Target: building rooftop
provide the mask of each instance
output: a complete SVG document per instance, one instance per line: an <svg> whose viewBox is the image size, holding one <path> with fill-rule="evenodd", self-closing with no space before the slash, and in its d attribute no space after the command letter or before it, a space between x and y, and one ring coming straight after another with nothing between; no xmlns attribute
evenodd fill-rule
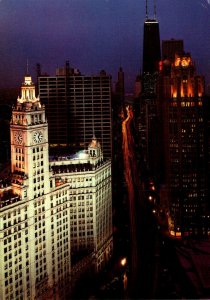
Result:
<svg viewBox="0 0 210 300"><path fill-rule="evenodd" d="M92 164L89 162L79 163L75 164L71 164L71 162L68 164L63 165L61 160L60 163L61 164L51 165L51 168L53 172L53 174L66 173L82 172L93 171L99 167L105 162L101 161L100 161L96 164Z"/></svg>
<svg viewBox="0 0 210 300"><path fill-rule="evenodd" d="M88 159L89 157L89 155L87 151L86 150L82 150L74 154L59 155L54 156L50 156L49 159L50 162L61 161L78 160L84 160L84 161Z"/></svg>
<svg viewBox="0 0 210 300"><path fill-rule="evenodd" d="M56 170L55 166L59 167L57 169L61 169L61 165L64 170L63 166L65 165L65 169L68 174L68 170L70 167L70 172L74 172L73 170L77 171L79 168L80 172L82 170L92 170L101 165L104 161L100 143L99 143L95 137L94 136L91 142L90 142L87 150L81 150L75 153L76 154L71 154L50 156L49 158L50 166ZM74 166L69 167L71 166L70 165L76 165Z"/></svg>
<svg viewBox="0 0 210 300"><path fill-rule="evenodd" d="M14 203L20 201L21 199L18 195L14 194L11 188L7 190L4 190L2 193L0 190L0 208L1 208Z"/></svg>

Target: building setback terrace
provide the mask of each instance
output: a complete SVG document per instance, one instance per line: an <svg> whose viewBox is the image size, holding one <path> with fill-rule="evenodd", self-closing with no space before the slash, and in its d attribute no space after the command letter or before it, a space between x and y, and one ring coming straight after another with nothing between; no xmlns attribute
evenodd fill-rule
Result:
<svg viewBox="0 0 210 300"><path fill-rule="evenodd" d="M53 174L66 173L78 172L82 172L93 171L99 167L103 164L103 162L99 162L95 165L90 164L92 163L77 164L59 165L51 165L51 168L53 172Z"/></svg>
<svg viewBox="0 0 210 300"><path fill-rule="evenodd" d="M2 193L0 189L0 208L2 208L9 205L13 204L21 200L21 199L18 195L14 194L12 190L11 189L7 190L4 190Z"/></svg>

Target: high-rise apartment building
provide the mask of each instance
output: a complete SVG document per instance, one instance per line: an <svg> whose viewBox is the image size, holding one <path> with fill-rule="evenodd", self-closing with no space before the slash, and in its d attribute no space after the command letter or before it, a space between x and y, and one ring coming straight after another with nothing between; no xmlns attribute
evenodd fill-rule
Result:
<svg viewBox="0 0 210 300"><path fill-rule="evenodd" d="M56 162L49 162L48 139L48 126L45 114L45 107L35 95L35 88L30 76L25 76L21 91L21 97L17 99L17 104L13 109L10 129L11 135L11 183L1 181L0 192L0 299L62 299L68 292L71 280L71 239L74 246L76 241L79 245L72 250L80 249L81 245L90 249L93 255L93 263L98 270L110 256L112 248L111 215L111 180L110 161L104 161L99 143L94 139L87 149L79 159L68 157L56 173ZM65 181L60 174L65 163L69 166L65 173ZM79 237L75 240L75 234Z"/></svg>
<svg viewBox="0 0 210 300"><path fill-rule="evenodd" d="M101 71L99 75L95 76L87 76L83 75L77 70L70 69L67 61L66 68L57 69L57 75L53 77L39 77L39 92L41 103L46 105L46 113L49 125L49 140L50 148L62 148L68 146L74 151L78 151L82 148L86 148L93 135L95 135L100 142L105 157L111 158L112 152L112 134L111 99L111 76L107 75L105 71Z"/></svg>
<svg viewBox="0 0 210 300"><path fill-rule="evenodd" d="M175 56L174 60L170 62L170 69L168 60L163 65L159 80L159 100L160 110L162 114L163 139L159 142L164 144L165 176L165 181L168 192L168 206L170 214L170 233L176 236L197 235L205 233L204 219L206 204L206 189L205 142L204 111L203 107L204 93L204 78L196 74L195 66L189 53L181 56Z"/></svg>

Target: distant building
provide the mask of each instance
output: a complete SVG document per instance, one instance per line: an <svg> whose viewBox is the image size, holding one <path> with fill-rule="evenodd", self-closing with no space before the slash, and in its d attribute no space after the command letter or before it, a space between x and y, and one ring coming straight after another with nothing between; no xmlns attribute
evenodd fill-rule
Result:
<svg viewBox="0 0 210 300"><path fill-rule="evenodd" d="M123 104L125 93L124 76L124 72L121 66L118 71L118 79L115 86L114 101L116 101L120 103L121 104Z"/></svg>
<svg viewBox="0 0 210 300"><path fill-rule="evenodd" d="M0 104L0 150L0 166L6 162L8 162L10 158L10 128L9 130L11 115L11 106L7 104ZM1 170L1 166L0 168Z"/></svg>
<svg viewBox="0 0 210 300"><path fill-rule="evenodd" d="M174 60L170 62L170 68L168 63L163 64L159 79L159 94L158 96L159 110L162 114L162 124L163 136L160 140L160 146L162 143L164 150L164 164L166 188L168 191L168 196L170 216L170 231L172 235L179 236L202 235L207 233L205 228L206 198L206 164L205 141L204 102L204 78L196 74L195 66L189 53L180 56L176 55ZM167 67L167 72L163 71Z"/></svg>
<svg viewBox="0 0 210 300"><path fill-rule="evenodd" d="M65 68L57 69L56 76L43 76L39 77L39 92L41 103L46 105L46 113L49 125L49 141L50 149L56 149L66 151L66 147L70 148L73 152L86 148L90 140L95 133L101 144L104 155L104 157L111 158L112 154L112 127L111 104L111 77L102 70L98 76L87 76L83 75L76 69L70 69L68 61Z"/></svg>
<svg viewBox="0 0 210 300"><path fill-rule="evenodd" d="M183 40L180 40L173 39L169 40L163 40L162 43L162 58L163 60L168 59L172 61L175 59L175 55L181 56L184 52L184 44Z"/></svg>
<svg viewBox="0 0 210 300"><path fill-rule="evenodd" d="M0 181L0 299L63 299L68 294L71 281L71 244L74 251L86 247L92 252L92 263L98 271L111 256L112 248L112 229L111 173L111 164L109 160L105 161L99 143L94 138L83 158L69 157L62 161L49 163L48 134L48 126L45 114L45 107L40 102L39 98L35 96L35 87L30 76L26 75L21 88L21 97L17 99L17 105L13 108L10 128L11 138L11 182ZM69 167L68 171L62 173L65 166Z"/></svg>
<svg viewBox="0 0 210 300"><path fill-rule="evenodd" d="M137 75L136 78L134 88L134 96L135 98L139 98L142 92L142 77L141 75Z"/></svg>

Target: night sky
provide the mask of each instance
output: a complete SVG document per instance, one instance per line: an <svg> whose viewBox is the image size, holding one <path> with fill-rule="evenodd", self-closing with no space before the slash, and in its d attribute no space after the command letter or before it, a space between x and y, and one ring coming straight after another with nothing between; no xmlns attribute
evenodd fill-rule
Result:
<svg viewBox="0 0 210 300"><path fill-rule="evenodd" d="M131 92L136 76L142 67L143 24L145 19L145 0L0 0L0 87L18 87L21 83L26 70L26 61L29 60L29 72L35 77L35 63L40 63L43 71L51 75L55 75L55 68L64 65L66 60L70 61L71 67L79 68L82 73L86 75L98 74L100 70L104 69L113 76L115 82L119 66L124 67L127 91ZM160 24L160 39L184 39L185 51L190 52L196 64L198 72L206 76L206 81L210 83L210 0L157 0L157 18ZM149 0L149 17L153 18L153 1Z"/></svg>

